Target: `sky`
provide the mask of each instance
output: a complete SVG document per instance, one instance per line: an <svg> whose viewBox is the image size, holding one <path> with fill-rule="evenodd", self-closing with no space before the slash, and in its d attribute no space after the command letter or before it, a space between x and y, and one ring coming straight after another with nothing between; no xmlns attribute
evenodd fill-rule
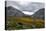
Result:
<svg viewBox="0 0 46 31"><path fill-rule="evenodd" d="M35 13L37 11L39 10L37 9L44 8L44 5L42 1L42 3L40 2L41 3L36 2L26 1L7 1L7 8L9 6L13 6L13 7L18 9L24 13L24 14L31 15Z"/></svg>
<svg viewBox="0 0 46 31"><path fill-rule="evenodd" d="M46 0L4 0L7 1L19 1L24 2L24 1L35 2L44 2Z"/></svg>

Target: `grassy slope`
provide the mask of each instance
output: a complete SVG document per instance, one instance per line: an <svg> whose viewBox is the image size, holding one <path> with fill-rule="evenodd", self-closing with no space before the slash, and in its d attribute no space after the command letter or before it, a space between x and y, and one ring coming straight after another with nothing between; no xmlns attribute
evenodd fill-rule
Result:
<svg viewBox="0 0 46 31"><path fill-rule="evenodd" d="M28 17L18 17L12 16L8 16L7 19L7 25L8 23L7 28L10 29L8 27L16 29L20 29L29 28L35 28L31 25L34 25L36 29L37 28L43 28L44 26L44 20L36 18ZM22 23L24 25L19 25L18 23ZM24 27L23 28L23 26L24 26Z"/></svg>

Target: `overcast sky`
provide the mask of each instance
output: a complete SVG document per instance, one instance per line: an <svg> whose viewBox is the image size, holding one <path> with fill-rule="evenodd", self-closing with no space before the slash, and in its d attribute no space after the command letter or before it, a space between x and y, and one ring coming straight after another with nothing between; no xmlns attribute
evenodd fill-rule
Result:
<svg viewBox="0 0 46 31"><path fill-rule="evenodd" d="M37 9L44 8L44 3L35 2L25 1L7 1L7 6L13 6L13 7L18 9L24 13L25 14L31 15L35 13L37 10Z"/></svg>

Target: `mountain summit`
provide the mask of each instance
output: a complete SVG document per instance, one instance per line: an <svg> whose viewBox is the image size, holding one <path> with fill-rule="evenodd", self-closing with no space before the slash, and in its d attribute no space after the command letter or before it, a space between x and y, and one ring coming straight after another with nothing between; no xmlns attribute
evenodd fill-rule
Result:
<svg viewBox="0 0 46 31"><path fill-rule="evenodd" d="M19 10L11 6L7 7L6 8L7 12L7 16L23 16L23 13Z"/></svg>
<svg viewBox="0 0 46 31"><path fill-rule="evenodd" d="M41 8L43 9L40 9L36 12L34 12L36 13L31 16L39 18L44 18L45 14L44 15L45 9L46 8Z"/></svg>

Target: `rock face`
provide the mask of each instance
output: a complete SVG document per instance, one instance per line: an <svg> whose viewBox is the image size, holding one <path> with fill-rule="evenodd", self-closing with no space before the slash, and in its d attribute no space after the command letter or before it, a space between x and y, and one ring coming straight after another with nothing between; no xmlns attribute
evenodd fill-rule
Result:
<svg viewBox="0 0 46 31"><path fill-rule="evenodd" d="M10 7L6 7L7 12L6 10L7 17L8 16L23 16L24 15L21 11L17 9L12 7L13 6L8 6Z"/></svg>
<svg viewBox="0 0 46 31"><path fill-rule="evenodd" d="M41 8L43 9L39 9L34 15L33 13L33 17L42 18L43 20L45 15L44 11L45 13L45 8Z"/></svg>

